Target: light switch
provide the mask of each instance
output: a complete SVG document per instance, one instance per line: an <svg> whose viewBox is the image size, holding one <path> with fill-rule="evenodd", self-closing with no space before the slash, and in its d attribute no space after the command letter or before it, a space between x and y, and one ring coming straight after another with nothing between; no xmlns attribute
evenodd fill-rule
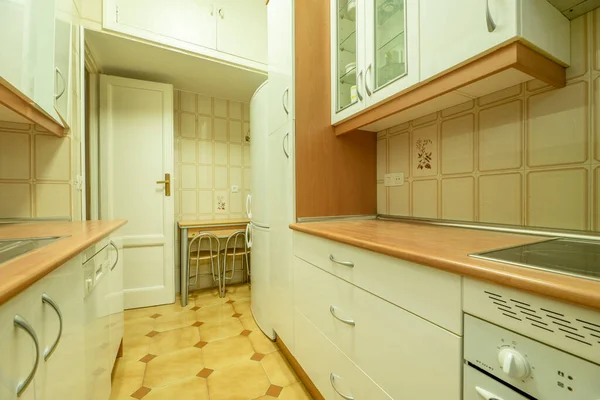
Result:
<svg viewBox="0 0 600 400"><path fill-rule="evenodd" d="M234 186L231 186L231 192L234 193L238 193L239 189L240 188L236 185L232 185Z"/></svg>
<svg viewBox="0 0 600 400"><path fill-rule="evenodd" d="M386 174L384 178L384 183L386 187L393 186L400 186L404 184L404 174L405 173L401 172L400 173L396 173Z"/></svg>

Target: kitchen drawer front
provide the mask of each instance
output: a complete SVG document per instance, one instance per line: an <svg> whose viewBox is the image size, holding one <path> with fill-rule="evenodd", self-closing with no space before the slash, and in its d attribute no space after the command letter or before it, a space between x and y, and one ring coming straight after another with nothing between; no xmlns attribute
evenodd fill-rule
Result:
<svg viewBox="0 0 600 400"><path fill-rule="evenodd" d="M295 306L308 319L345 354L390 395L395 399L430 398L459 399L461 391L462 350L460 337L338 278L296 257L294 282ZM394 360L392 369L386 360ZM339 319L352 321L352 325ZM432 375L436 377L435 381L431 380Z"/></svg>
<svg viewBox="0 0 600 400"><path fill-rule="evenodd" d="M299 232L294 232L294 255L322 269L443 327L457 334L462 335L462 280L461 276L355 247ZM330 256L341 262L352 262L354 267L339 264L330 260Z"/></svg>
<svg viewBox="0 0 600 400"><path fill-rule="evenodd" d="M334 385L338 392L346 396L351 396L355 399L382 400L391 400L392 398L387 394L333 344L299 311L295 309L295 344L296 352L295 357L325 399L341 399L342 397L335 393ZM334 374L334 383L331 379L331 374Z"/></svg>

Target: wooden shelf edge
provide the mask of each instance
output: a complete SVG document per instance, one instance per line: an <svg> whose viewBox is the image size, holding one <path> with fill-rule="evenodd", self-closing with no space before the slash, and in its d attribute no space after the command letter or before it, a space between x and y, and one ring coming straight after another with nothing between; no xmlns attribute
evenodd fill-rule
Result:
<svg viewBox="0 0 600 400"><path fill-rule="evenodd" d="M291 366L294 371L298 376L300 380L304 385L314 400L325 400L315 385L306 373L299 363L279 337L276 337L276 344L280 349L282 354L286 359Z"/></svg>
<svg viewBox="0 0 600 400"><path fill-rule="evenodd" d="M518 42L513 42L456 69L397 95L381 103L371 106L359 114L333 127L336 135L343 135L380 120L466 86L511 68L518 70L557 88L564 87L566 82L566 68Z"/></svg>
<svg viewBox="0 0 600 400"><path fill-rule="evenodd" d="M7 86L4 81L0 79L0 103L17 114L47 130L51 133L61 137L65 136L68 132L68 130L35 106L17 94Z"/></svg>

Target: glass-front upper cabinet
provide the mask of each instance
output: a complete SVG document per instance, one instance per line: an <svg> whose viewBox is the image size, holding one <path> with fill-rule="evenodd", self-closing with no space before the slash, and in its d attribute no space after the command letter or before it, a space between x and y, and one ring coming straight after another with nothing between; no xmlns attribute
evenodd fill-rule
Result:
<svg viewBox="0 0 600 400"><path fill-rule="evenodd" d="M336 123L355 114L363 109L397 94L419 82L419 0L332 0L332 124Z"/></svg>

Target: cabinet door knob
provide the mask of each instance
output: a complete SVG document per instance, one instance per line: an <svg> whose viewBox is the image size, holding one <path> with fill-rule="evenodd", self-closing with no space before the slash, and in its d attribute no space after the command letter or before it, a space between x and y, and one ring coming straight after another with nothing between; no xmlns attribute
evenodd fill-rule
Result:
<svg viewBox="0 0 600 400"><path fill-rule="evenodd" d="M494 32L497 26L491 14L489 4L489 0L486 0L486 20L488 31L489 33Z"/></svg>
<svg viewBox="0 0 600 400"><path fill-rule="evenodd" d="M49 305L53 308L57 315L59 320L59 329L57 337L53 344L44 350L44 361L47 361L51 356L57 347L62 336L63 328L63 319L62 314L59 307L50 296L43 292L42 297L42 302Z"/></svg>
<svg viewBox="0 0 600 400"><path fill-rule="evenodd" d="M14 326L23 330L31 337L34 343L35 347L35 360L34 365L32 369L28 375L22 382L18 383L16 390L17 394L17 397L20 397L30 384L32 382L37 370L39 363L39 342L35 330L31 326L24 318L19 315L15 315L14 320Z"/></svg>

